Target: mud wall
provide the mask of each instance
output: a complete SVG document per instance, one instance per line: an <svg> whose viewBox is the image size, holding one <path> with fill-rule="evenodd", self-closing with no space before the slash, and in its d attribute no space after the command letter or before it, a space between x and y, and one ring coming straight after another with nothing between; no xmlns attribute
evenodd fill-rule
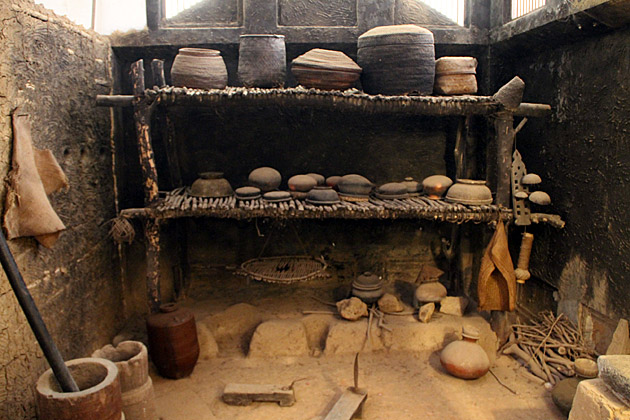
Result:
<svg viewBox="0 0 630 420"><path fill-rule="evenodd" d="M108 222L115 214L110 137L111 119L109 110L94 107L94 96L110 93L112 88L112 56L108 40L51 13L27 0L0 1L0 20L2 24L0 35L0 172L5 179L10 166L12 138L11 114L19 104L30 115L34 146L51 150L68 177L70 188L53 196L50 201L67 228L52 249L42 248L31 238L11 240L9 245L47 325L65 359L89 356L92 351L109 341L118 329L123 311L115 247L108 235ZM35 419L34 384L47 365L3 272L0 277L0 419Z"/></svg>
<svg viewBox="0 0 630 420"><path fill-rule="evenodd" d="M630 113L628 71L630 64L630 28L584 37L577 42L557 44L551 37L542 44L536 41L525 44L516 39L493 53L495 85L499 86L515 74L523 78L527 86L524 101L550 103L554 112L548 119L531 119L517 138L517 147L522 154L528 171L540 174L543 179L542 189L552 196L551 212L560 214L567 222L566 228L560 231L550 228L537 228L531 267L533 275L558 289L556 296L558 308L576 321L580 320L586 332L592 331L592 340L603 350L619 317L629 318L630 276L628 253L630 249L630 220L628 213L630 198L626 191L630 182Z"/></svg>

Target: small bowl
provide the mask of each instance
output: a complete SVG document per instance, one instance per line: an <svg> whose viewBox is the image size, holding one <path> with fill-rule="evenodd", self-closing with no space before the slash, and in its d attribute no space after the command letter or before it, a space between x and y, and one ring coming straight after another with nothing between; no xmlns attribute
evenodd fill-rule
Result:
<svg viewBox="0 0 630 420"><path fill-rule="evenodd" d="M235 195L237 199L242 200L250 200L257 199L261 197L261 193L260 188L248 186L243 187L235 189Z"/></svg>
<svg viewBox="0 0 630 420"><path fill-rule="evenodd" d="M319 186L312 189L308 194L305 201L311 204L322 205L326 205L335 204L340 202L337 192L330 187Z"/></svg>
<svg viewBox="0 0 630 420"><path fill-rule="evenodd" d="M232 196L234 192L230 184L223 176L223 172L204 172L199 174L199 178L193 182L192 186L188 190L189 195L197 197L210 198L220 198Z"/></svg>
<svg viewBox="0 0 630 420"><path fill-rule="evenodd" d="M491 204L493 200L491 190L486 185L486 181L481 180L459 179L454 185L450 187L445 197L447 201L455 203L470 205L484 205Z"/></svg>

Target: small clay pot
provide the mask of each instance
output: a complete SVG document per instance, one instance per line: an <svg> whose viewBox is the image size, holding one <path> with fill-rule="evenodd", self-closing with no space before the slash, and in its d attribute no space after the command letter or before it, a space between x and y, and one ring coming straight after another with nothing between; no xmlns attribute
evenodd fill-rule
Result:
<svg viewBox="0 0 630 420"><path fill-rule="evenodd" d="M268 202L274 202L272 203L288 201L291 199L291 195L289 192L285 191L270 191L263 194L263 199Z"/></svg>
<svg viewBox="0 0 630 420"><path fill-rule="evenodd" d="M325 184L325 178L323 175L316 173L308 173L305 175L312 177L316 181L318 186L324 186Z"/></svg>
<svg viewBox="0 0 630 420"><path fill-rule="evenodd" d="M434 88L435 93L445 95L454 95L475 94L477 91L476 68L478 63L474 57L443 57L436 60L436 78Z"/></svg>
<svg viewBox="0 0 630 420"><path fill-rule="evenodd" d="M440 357L441 365L452 375L464 379L476 379L482 377L488 372L490 365L489 359L486 352L477 342L479 338L479 331L474 328L466 326L463 330L461 341L456 341L449 343L441 352Z"/></svg>
<svg viewBox="0 0 630 420"><path fill-rule="evenodd" d="M372 190L374 186L368 179L360 175L356 174L350 174L342 177L340 181L337 183L337 187L340 192L346 195L357 196L368 196Z"/></svg>
<svg viewBox="0 0 630 420"><path fill-rule="evenodd" d="M192 196L199 197L216 198L229 197L233 195L233 190L229 182L224 178L222 172L204 172L199 174L199 178L195 181L190 188L189 193Z"/></svg>
<svg viewBox="0 0 630 420"><path fill-rule="evenodd" d="M257 199L261 197L261 193L260 188L248 186L243 187L235 189L235 195L237 199L242 200L250 200Z"/></svg>
<svg viewBox="0 0 630 420"><path fill-rule="evenodd" d="M341 179L343 177L339 176L331 176L327 178L326 178L325 182L327 183L325 184L337 190L337 185Z"/></svg>
<svg viewBox="0 0 630 420"><path fill-rule="evenodd" d="M307 192L317 186L317 182L312 176L306 175L295 175L288 180L288 186L290 191L303 192Z"/></svg>
<svg viewBox="0 0 630 420"><path fill-rule="evenodd" d="M469 205L484 205L491 204L493 200L491 190L486 186L486 182L482 180L458 179L454 185L450 187L446 195L445 199L450 202Z"/></svg>
<svg viewBox="0 0 630 420"><path fill-rule="evenodd" d="M351 59L340 51L328 50L316 48L309 51L293 60L291 70L297 81L301 85L308 88L315 88L325 90L343 90L353 86L360 76L362 69Z"/></svg>
<svg viewBox="0 0 630 420"><path fill-rule="evenodd" d="M369 304L377 302L379 298L383 296L384 292L383 287L383 282L377 275L370 272L366 272L357 277L357 278L352 284L352 295L360 299L365 303Z"/></svg>
<svg viewBox="0 0 630 420"><path fill-rule="evenodd" d="M374 194L377 198L384 199L401 199L408 198L407 187L404 183L387 183L378 187Z"/></svg>
<svg viewBox="0 0 630 420"><path fill-rule="evenodd" d="M406 177L404 181L402 182L407 188L407 192L410 197L415 197L419 195L422 190L423 189L422 184L417 181L416 181L411 177Z"/></svg>
<svg viewBox="0 0 630 420"><path fill-rule="evenodd" d="M429 199L437 200L440 199L453 183L451 179L443 175L433 175L426 178L422 181L423 190L427 194Z"/></svg>
<svg viewBox="0 0 630 420"><path fill-rule="evenodd" d="M309 192L306 198L306 201L311 204L322 205L327 205L339 203L340 201L339 197L336 191L331 188L333 187L323 186L316 186Z"/></svg>
<svg viewBox="0 0 630 420"><path fill-rule="evenodd" d="M244 87L259 87L264 88L283 87L286 79L286 54L285 39L284 35L265 34L240 35L238 71L238 78Z"/></svg>
<svg viewBox="0 0 630 420"><path fill-rule="evenodd" d="M266 192L276 190L280 185L282 178L281 174L276 170L272 168L268 167L262 167L254 170L249 174L248 179L250 184L255 187L259 188L262 192Z"/></svg>
<svg viewBox="0 0 630 420"><path fill-rule="evenodd" d="M225 63L218 50L195 48L181 48L174 60L171 70L171 79L174 86L201 89L222 89L226 87L228 78L227 70Z"/></svg>

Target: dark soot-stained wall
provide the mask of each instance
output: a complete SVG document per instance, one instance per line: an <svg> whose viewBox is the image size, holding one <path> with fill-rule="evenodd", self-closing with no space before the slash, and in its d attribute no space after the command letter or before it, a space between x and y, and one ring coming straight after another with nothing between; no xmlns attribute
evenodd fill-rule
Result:
<svg viewBox="0 0 630 420"><path fill-rule="evenodd" d="M108 235L108 220L115 216L110 137L111 118L109 109L95 107L94 100L96 94L110 94L112 58L108 39L74 25L67 19L57 17L27 0L14 0L10 2L0 2L0 58L0 170L4 178L10 167L12 137L11 114L18 105L30 115L34 147L50 149L69 179L70 188L51 196L51 204L67 227L52 249L43 248L32 238L22 238L9 241L9 245L27 284L57 345L65 359L89 356L92 351L110 341L122 322L122 293L118 277L119 267L113 242ZM40 350L3 272L0 281L0 419L35 419L34 386L38 377L47 367Z"/></svg>
<svg viewBox="0 0 630 420"><path fill-rule="evenodd" d="M544 50L531 50L518 46L522 54L506 53L494 56L497 87L517 73L527 84L524 101L550 103L554 110L551 118L530 120L517 138L517 147L522 154L528 171L540 174L544 180L540 188L550 193L552 199L551 212L561 214L568 224L563 231L540 226L534 229L536 237L531 264L532 273L559 288L559 308L578 318L579 302L584 305L581 317L587 330L593 325L595 342L604 341L619 317L630 317L628 298L630 294L630 196L627 191L630 183L630 27L601 35L595 35L571 44L554 45L550 41Z"/></svg>

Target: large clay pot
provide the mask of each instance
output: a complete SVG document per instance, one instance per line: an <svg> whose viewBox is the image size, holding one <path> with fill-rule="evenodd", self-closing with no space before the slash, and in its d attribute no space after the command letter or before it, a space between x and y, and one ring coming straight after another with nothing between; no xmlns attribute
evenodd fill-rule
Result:
<svg viewBox="0 0 630 420"><path fill-rule="evenodd" d="M224 61L219 51L210 49L192 48L181 48L174 60L171 70L171 78L174 86L200 89L222 89L226 87L228 78L226 66Z"/></svg>
<svg viewBox="0 0 630 420"><path fill-rule="evenodd" d="M183 308L179 308L175 303L160 305L160 312L149 316L147 320L147 329L149 344L149 354L158 371L162 376L173 379L177 379L188 376L192 373L199 355L199 346L194 316L190 310Z"/></svg>
<svg viewBox="0 0 630 420"><path fill-rule="evenodd" d="M36 394L39 420L123 420L120 382L118 378L118 370L115 364L109 360L97 358L81 358L65 362L79 388L80 392L63 392L59 386L51 369L42 374L36 384Z"/></svg>
<svg viewBox="0 0 630 420"><path fill-rule="evenodd" d="M360 76L362 69L351 59L340 51L328 50L315 48L293 60L291 70L297 81L301 85L308 88L315 88L325 90L342 90L347 89L353 86Z"/></svg>
<svg viewBox="0 0 630 420"><path fill-rule="evenodd" d="M410 93L431 94L433 90L435 71L435 55L433 34L427 29L414 25L393 25L373 28L361 35L358 39L358 51L357 60L358 64L363 70L361 77L362 84L364 91L371 94L401 95Z"/></svg>
<svg viewBox="0 0 630 420"><path fill-rule="evenodd" d="M115 363L118 368L122 394L123 411L127 420L157 420L152 381L148 374L148 354L147 349L143 343L136 341L123 341L116 346L108 345L94 352L92 356L106 359Z"/></svg>
<svg viewBox="0 0 630 420"><path fill-rule="evenodd" d="M476 379L482 377L488 372L490 365L489 359L485 351L477 342L479 338L479 331L474 328L466 326L463 330L463 340L449 343L442 351L440 355L440 360L443 367L452 375L464 379Z"/></svg>
<svg viewBox="0 0 630 420"><path fill-rule="evenodd" d="M249 35L240 35L238 74L239 79L243 86L250 87L259 87L264 88L283 87L286 79L286 56L285 39L283 35L258 34L253 34Z"/></svg>

